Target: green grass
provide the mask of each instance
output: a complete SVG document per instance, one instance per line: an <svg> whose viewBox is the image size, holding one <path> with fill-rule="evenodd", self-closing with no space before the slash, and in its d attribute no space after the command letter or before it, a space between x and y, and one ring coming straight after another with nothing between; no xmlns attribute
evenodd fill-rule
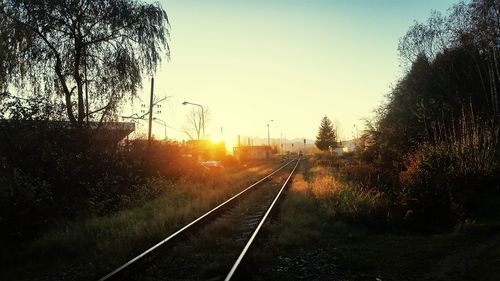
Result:
<svg viewBox="0 0 500 281"><path fill-rule="evenodd" d="M375 232L367 225L353 219L360 211L364 217L369 218L370 211L377 206L375 199L365 198L366 194L357 195L340 183L329 182L340 186L330 188L333 194L338 193L335 189L348 189L341 192L351 193L347 196L336 196L336 200L345 201L331 206L332 200L324 200L332 195L324 190L318 194L314 192L314 185L320 183L316 177L323 176L313 169L317 168L309 163L299 171L311 175L307 177L297 175L281 206L281 217L266 229L267 236L257 251L253 251L251 259L255 272L254 280L295 280L299 278L312 279L322 279L310 272L317 267L326 269L325 276L341 280L374 280L378 278L385 280L435 280L439 277L445 276L443 280L496 280L500 274L500 244L491 242L494 247L485 247L499 230L500 216L499 196L485 198L482 202L487 215L452 232L429 235L423 235L394 233L389 230ZM455 270L463 266L460 262L454 263L456 256L465 257L464 270ZM484 247L485 251L476 251L476 247ZM343 213L351 216L339 215Z"/></svg>
<svg viewBox="0 0 500 281"><path fill-rule="evenodd" d="M154 179L148 183L162 190L162 196L157 199L135 207L100 217L93 217L72 222L62 222L36 240L16 245L10 245L2 254L3 265L0 274L6 280L31 280L45 276L49 279L55 279L63 274L67 274L78 280L92 280L107 273L156 243L184 225L268 172L277 164L275 162L242 170L236 170L228 169L212 178L209 183L195 183L184 180L175 183L162 179Z"/></svg>

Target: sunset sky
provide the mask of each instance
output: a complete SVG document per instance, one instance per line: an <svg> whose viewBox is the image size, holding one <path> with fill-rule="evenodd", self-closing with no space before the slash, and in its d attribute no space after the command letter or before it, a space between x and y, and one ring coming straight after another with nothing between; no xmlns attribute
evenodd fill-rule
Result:
<svg viewBox="0 0 500 281"><path fill-rule="evenodd" d="M398 39L404 35L414 20L423 21L430 15L431 10L445 12L448 7L458 1L442 0L425 1L365 0L340 1L330 0L256 0L250 1L228 0L169 0L160 2L168 14L171 24L171 61L165 60L161 69L155 76L155 92L157 97L173 96L162 104L162 113L155 116L166 121L168 137L179 140L188 139L180 130L186 122L186 115L190 106L180 105L184 100L201 104L210 111L210 119L207 125L207 134L217 138L221 137L220 128L223 127L224 139L233 142L238 134L263 138L267 137L267 122L272 119L271 128L271 138L279 138L281 132L286 138L304 137L314 139L321 119L325 115L338 124L341 139L352 139L354 123L361 129L363 123L362 119L372 116L372 112L381 102L402 73L397 50ZM147 101L150 85L149 80L144 82L143 102ZM163 126L155 124L154 133L159 138L163 138ZM141 100L135 103L134 112L140 112Z"/></svg>

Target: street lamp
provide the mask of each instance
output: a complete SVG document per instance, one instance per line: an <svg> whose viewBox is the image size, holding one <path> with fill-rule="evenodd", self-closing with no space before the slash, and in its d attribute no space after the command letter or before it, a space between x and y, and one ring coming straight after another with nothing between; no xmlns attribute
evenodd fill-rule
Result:
<svg viewBox="0 0 500 281"><path fill-rule="evenodd" d="M270 146L270 135L269 126L272 121L273 123L273 120L271 120L267 123L268 137L268 146Z"/></svg>
<svg viewBox="0 0 500 281"><path fill-rule="evenodd" d="M161 119L155 118L153 118L153 122L154 121L159 124L164 126L164 140L167 140L167 133L166 131L167 125L165 121Z"/></svg>
<svg viewBox="0 0 500 281"><path fill-rule="evenodd" d="M202 116L202 127L203 139L205 139L205 122L204 109L202 105L198 104L185 101L181 104L185 105L190 104L190 105L199 106L201 108Z"/></svg>

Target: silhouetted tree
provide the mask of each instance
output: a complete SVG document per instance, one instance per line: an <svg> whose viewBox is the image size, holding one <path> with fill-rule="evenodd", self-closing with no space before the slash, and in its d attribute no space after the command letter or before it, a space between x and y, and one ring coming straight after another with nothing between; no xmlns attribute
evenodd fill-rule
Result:
<svg viewBox="0 0 500 281"><path fill-rule="evenodd" d="M442 73L440 84L444 87L440 88L445 91L447 86L451 86L455 89L461 88L460 93L454 93L450 94L451 101L457 101L465 94L472 98L475 109L483 112L486 110L497 116L500 109L500 102L498 91L500 84L500 74L499 59L500 48L498 41L500 34L500 23L499 19L500 9L500 0L475 0L468 2L462 2L452 6L448 15L443 15L434 11L425 23L416 22L400 40L398 48L402 61L411 64L417 60L419 56L425 56L431 62L441 60L440 64L446 64L435 68ZM470 82L480 85L476 88L469 87ZM456 77L455 81L449 81Z"/></svg>
<svg viewBox="0 0 500 281"><path fill-rule="evenodd" d="M317 148L323 151L328 151L331 147L335 147L336 145L336 134L331 121L326 115L322 120L319 128L317 137L316 138L315 144Z"/></svg>
<svg viewBox="0 0 500 281"><path fill-rule="evenodd" d="M480 186L489 186L484 182L496 180L500 146L500 130L498 90L500 86L499 29L500 0L475 0L454 5L447 16L434 12L425 23L416 22L399 42L400 58L411 66L388 96L387 102L378 111L378 116L363 136L368 145L362 153L363 158L375 168L377 176L376 187L387 195L392 202L404 202L400 207L412 210L414 218L426 224L431 217L439 224L463 219Z"/></svg>
<svg viewBox="0 0 500 281"><path fill-rule="evenodd" d="M191 109L188 114L186 118L186 125L183 126L183 132L192 140L200 140L202 136L203 126L205 126L205 129L209 121L209 111L207 107L203 111L197 107Z"/></svg>
<svg viewBox="0 0 500 281"><path fill-rule="evenodd" d="M65 105L67 118L75 128L83 128L87 119L101 121L110 118L122 99L128 97L134 97L142 85L141 81L144 74L152 74L161 60L162 54L169 55L168 39L169 35L169 25L166 13L158 4L146 4L131 0L43 0L39 1L23 0L5 0L0 3L0 85L4 89L13 88L16 95L34 95L45 93L58 98L60 103Z"/></svg>

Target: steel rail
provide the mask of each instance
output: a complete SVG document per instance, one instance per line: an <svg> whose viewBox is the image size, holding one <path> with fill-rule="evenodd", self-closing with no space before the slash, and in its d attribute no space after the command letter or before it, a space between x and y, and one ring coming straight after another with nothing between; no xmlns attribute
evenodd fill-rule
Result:
<svg viewBox="0 0 500 281"><path fill-rule="evenodd" d="M238 197L254 187L261 183L265 180L272 176L287 166L295 160L295 159L286 163L271 173L259 180L225 201L212 209L191 222L164 239L145 251L133 258L103 277L97 280L102 281L108 280L113 277L139 260L143 258L156 249L173 239L204 219L213 213L225 206Z"/></svg>
<svg viewBox="0 0 500 281"><path fill-rule="evenodd" d="M276 202L277 202L284 189L293 175L301 159L298 159L296 164L292 171L269 207L256 228L252 234L252 235L245 246L225 278L224 281L230 281L234 275L238 267L241 263L245 255L248 251L251 245L255 239L262 226L269 215Z"/></svg>

